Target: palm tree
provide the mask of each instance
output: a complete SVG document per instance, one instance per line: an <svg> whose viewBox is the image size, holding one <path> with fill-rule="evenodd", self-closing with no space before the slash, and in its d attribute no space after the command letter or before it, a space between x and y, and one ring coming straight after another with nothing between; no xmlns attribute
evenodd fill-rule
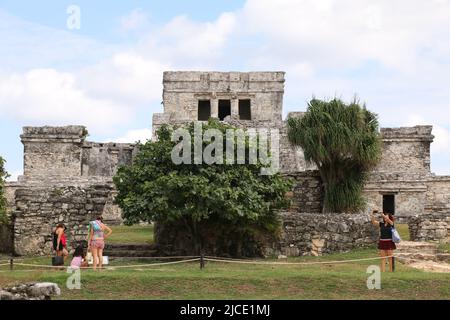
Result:
<svg viewBox="0 0 450 320"><path fill-rule="evenodd" d="M303 149L306 161L313 163L317 166L321 176L325 195L323 212L358 212L364 208L365 202L362 194L365 178L365 173L375 167L380 160L381 152L381 140L379 132L379 125L377 115L367 110L364 104L362 106L355 100L348 105L336 98L330 101L324 101L313 98L309 103L307 112L301 118L288 118L288 138L292 144L299 146Z"/></svg>

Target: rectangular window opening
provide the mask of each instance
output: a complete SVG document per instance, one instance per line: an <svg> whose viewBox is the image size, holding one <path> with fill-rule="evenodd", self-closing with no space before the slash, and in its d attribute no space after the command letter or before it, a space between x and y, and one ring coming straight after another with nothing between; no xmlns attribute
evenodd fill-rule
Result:
<svg viewBox="0 0 450 320"><path fill-rule="evenodd" d="M227 116L231 115L231 101L229 100L219 100L218 111L219 120L223 121Z"/></svg>
<svg viewBox="0 0 450 320"><path fill-rule="evenodd" d="M250 99L241 99L243 100L239 100L239 118L242 120L251 120L251 103Z"/></svg>
<svg viewBox="0 0 450 320"><path fill-rule="evenodd" d="M201 121L208 121L211 116L211 104L210 100L199 100L198 103L198 120Z"/></svg>
<svg viewBox="0 0 450 320"><path fill-rule="evenodd" d="M395 195L393 194L389 194L391 195L383 195L383 213L395 215Z"/></svg>

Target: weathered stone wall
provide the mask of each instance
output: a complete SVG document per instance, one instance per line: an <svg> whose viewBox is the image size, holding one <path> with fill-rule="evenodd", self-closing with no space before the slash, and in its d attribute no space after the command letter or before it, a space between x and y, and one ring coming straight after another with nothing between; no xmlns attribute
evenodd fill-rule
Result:
<svg viewBox="0 0 450 320"><path fill-rule="evenodd" d="M9 254L13 253L13 227L10 225L0 224L0 253Z"/></svg>
<svg viewBox="0 0 450 320"><path fill-rule="evenodd" d="M373 209L383 210L383 195L395 195L395 213L397 217L408 220L411 217L423 213L426 209L430 178L432 177L430 170L430 145L433 140L432 130L432 126L414 126L416 127L398 128L382 128L381 133L383 142L381 163L371 173L365 186L365 195L368 203L367 208L368 212Z"/></svg>
<svg viewBox="0 0 450 320"><path fill-rule="evenodd" d="M280 237L258 234L246 234L241 248L236 248L237 243L235 230L226 231L207 243L204 249L205 254L237 256L235 252L239 252L238 256L262 256L285 255L289 256L320 255L328 253L348 251L353 249L376 245L378 238L378 229L372 225L368 214L326 214L289 211L280 213L280 217L282 221L282 231ZM159 254L168 255L196 255L191 236L182 225L155 224L155 241Z"/></svg>
<svg viewBox="0 0 450 320"><path fill-rule="evenodd" d="M89 185L82 187L74 187L70 186L56 187L36 187L16 190L16 206L14 226L14 240L15 253L19 255L31 255L50 254L52 251L52 232L57 223L62 222L66 224L67 230L68 244L73 248L87 239L87 232L88 222L104 212L105 205L108 201L112 190L112 186L102 185Z"/></svg>
<svg viewBox="0 0 450 320"><path fill-rule="evenodd" d="M116 173L119 166L131 164L134 155L137 150L135 144L113 143L100 143L86 142L83 144L82 161L82 176L96 176L113 177Z"/></svg>
<svg viewBox="0 0 450 320"><path fill-rule="evenodd" d="M15 191L22 186L20 185L22 184L15 182L6 182L5 187L5 194L7 202L7 206L8 214L12 212L14 210L15 202Z"/></svg>
<svg viewBox="0 0 450 320"><path fill-rule="evenodd" d="M87 133L85 127L79 126L55 127L49 127L24 127L21 139L24 146L24 174L26 177L35 176L81 176L82 143Z"/></svg>
<svg viewBox="0 0 450 320"><path fill-rule="evenodd" d="M409 227L410 239L412 241L435 241L447 243L450 243L450 213L434 213L430 214L424 214L417 216L411 218L408 223Z"/></svg>
<svg viewBox="0 0 450 320"><path fill-rule="evenodd" d="M443 213L450 212L450 176L432 176L427 182L428 188L426 194L426 200L425 211L430 212Z"/></svg>
<svg viewBox="0 0 450 320"><path fill-rule="evenodd" d="M427 187L426 180L416 179L418 180L403 180L393 176L387 177L380 177L383 175L378 175L374 180L373 175L365 185L364 194L367 201L367 211L371 211L372 209L383 210L383 195L387 194L395 196L395 215L399 217L407 218L424 212L426 201L426 195Z"/></svg>
<svg viewBox="0 0 450 320"><path fill-rule="evenodd" d="M392 128L383 128L380 130L383 140L382 160L375 171L380 172L396 173L400 172L404 174L415 174L430 175L430 145L433 140L432 131L432 126L416 126L414 127Z"/></svg>
<svg viewBox="0 0 450 320"><path fill-rule="evenodd" d="M307 171L303 172L299 172L295 174L289 174L285 176L294 180L294 188L292 193L291 202L291 206L290 210L296 212L305 213L303 212L316 213L321 213L323 206L323 191L321 183L321 179L318 171Z"/></svg>
<svg viewBox="0 0 450 320"><path fill-rule="evenodd" d="M164 72L163 79L163 88L164 112L173 116L174 120L197 120L198 100L203 99L211 100L211 113L212 117L218 117L218 99L227 99L231 100L231 115L238 115L238 99L250 99L252 119L257 120L272 120L281 121L282 115L282 107L284 88L284 72L195 72L187 71L185 72Z"/></svg>
<svg viewBox="0 0 450 320"><path fill-rule="evenodd" d="M305 213L295 212L282 212L281 216L283 223L283 228L281 240L268 250L278 252L284 255L290 256L309 255L320 255L324 253L341 252L363 247L371 246L376 244L378 237L378 229L371 224L369 214L363 214Z"/></svg>
<svg viewBox="0 0 450 320"><path fill-rule="evenodd" d="M87 134L87 129L82 126L67 126L65 127L24 127L21 137L24 148L24 175L21 181L40 180L51 180L53 183L61 180L66 180L70 177L107 177L112 178L116 172L118 167L122 165L131 164L133 157L137 150L136 144L118 143L99 143L84 141Z"/></svg>

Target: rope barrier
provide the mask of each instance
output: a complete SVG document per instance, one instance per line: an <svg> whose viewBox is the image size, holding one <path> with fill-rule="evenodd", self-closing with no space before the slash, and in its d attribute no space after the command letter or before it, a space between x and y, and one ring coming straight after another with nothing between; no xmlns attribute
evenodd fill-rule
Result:
<svg viewBox="0 0 450 320"><path fill-rule="evenodd" d="M205 261L220 262L230 263L243 264L247 264L270 265L307 265L330 264L338 264L354 262L376 260L394 257L396 256L387 256L385 257L368 258L358 259L345 260L331 261L305 262L274 262L252 261L236 261L220 259L216 259L206 258L205 256Z"/></svg>
<svg viewBox="0 0 450 320"><path fill-rule="evenodd" d="M176 264L191 262L199 261L201 259L199 258L194 258L196 259L191 259L178 261L170 262L159 263L149 264L131 265L130 266L126 265L118 266L113 266L107 268L112 270L120 268L134 268L139 267L139 268L143 267L152 266L171 265Z"/></svg>
<svg viewBox="0 0 450 320"><path fill-rule="evenodd" d="M345 260L325 261L299 262L277 262L263 261L239 259L217 257L211 256L197 257L199 256L184 256L162 257L145 257L159 259L165 258L169 259L182 258L193 258L176 261L156 263L146 264L122 265L102 267L105 270L112 270L128 268L142 268L146 267L170 265L200 261L206 261L228 263L262 265L321 265L340 264L365 261L370 261L391 258L396 256L392 255L393 256L365 258ZM20 266L38 268L64 270L71 267L61 266L54 266L38 264L15 262L18 261L14 258L14 266ZM9 260L4 260L9 263L0 264L0 267L5 266L10 266ZM94 269L90 266L88 267L81 267L78 269ZM16 271L36 271L36 269L26 270L19 270ZM142 257L132 257L139 259ZM18 259L23 260L25 259Z"/></svg>
<svg viewBox="0 0 450 320"><path fill-rule="evenodd" d="M132 257L134 256L128 257L119 257L109 256L109 259L112 260L130 259L139 260L143 259L142 260L146 259L153 260L174 259L193 258L200 257L198 256L169 256L151 257Z"/></svg>
<svg viewBox="0 0 450 320"><path fill-rule="evenodd" d="M157 263L149 264L127 265L111 266L105 267L102 269L108 270L112 270L122 268L127 268L146 267L153 266L170 265L190 262L199 261L200 257L195 259L191 259L178 261L169 262ZM13 264L16 266L24 266L40 268L55 269L64 269L69 268L71 267L61 266L53 266L36 264L18 263ZM93 269L93 267L79 267L81 268L76 268L79 269Z"/></svg>

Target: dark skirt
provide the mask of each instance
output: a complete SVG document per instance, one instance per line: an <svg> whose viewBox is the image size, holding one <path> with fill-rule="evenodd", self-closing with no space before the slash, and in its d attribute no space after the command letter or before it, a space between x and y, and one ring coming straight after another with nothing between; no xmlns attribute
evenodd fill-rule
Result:
<svg viewBox="0 0 450 320"><path fill-rule="evenodd" d="M378 249L381 250L395 250L396 248L396 247L395 243L391 240L380 240L378 243Z"/></svg>

